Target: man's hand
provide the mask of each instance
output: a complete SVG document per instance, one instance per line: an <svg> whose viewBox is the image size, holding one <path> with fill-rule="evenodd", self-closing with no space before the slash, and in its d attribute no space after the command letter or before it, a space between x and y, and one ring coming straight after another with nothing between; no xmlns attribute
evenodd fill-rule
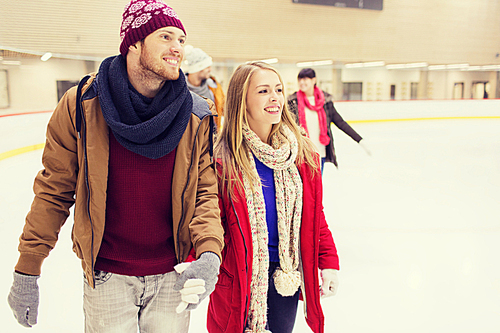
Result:
<svg viewBox="0 0 500 333"><path fill-rule="evenodd" d="M17 321L24 327L31 327L37 323L38 308L39 302L39 291L37 283L38 276L26 275L14 272L14 280L8 298L8 303L12 310Z"/></svg>

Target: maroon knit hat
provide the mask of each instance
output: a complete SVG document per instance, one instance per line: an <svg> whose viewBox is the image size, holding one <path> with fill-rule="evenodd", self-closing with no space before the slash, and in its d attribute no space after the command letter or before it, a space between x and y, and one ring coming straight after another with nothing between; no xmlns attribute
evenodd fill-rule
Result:
<svg viewBox="0 0 500 333"><path fill-rule="evenodd" d="M124 9L123 17L120 32L120 36L122 41L120 47L120 53L125 57L128 51L129 46L144 38L161 27L173 26L182 30L186 34L185 30L175 11L164 3L159 0L132 0Z"/></svg>

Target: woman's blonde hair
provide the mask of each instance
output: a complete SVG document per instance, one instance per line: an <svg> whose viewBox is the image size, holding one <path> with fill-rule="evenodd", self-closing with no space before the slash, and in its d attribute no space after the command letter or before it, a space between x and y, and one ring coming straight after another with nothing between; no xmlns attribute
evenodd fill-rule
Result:
<svg viewBox="0 0 500 333"><path fill-rule="evenodd" d="M246 98L250 81L256 71L261 70L269 70L276 73L282 85L282 93L285 99L281 117L281 121L277 124L273 124L267 143L270 144L271 137L277 132L283 134L283 128L282 124L286 124L297 138L298 144L298 152L296 163L298 165L305 162L314 168L318 168L319 164L313 143L305 136L305 132L302 128L298 126L288 108L284 92L285 91L282 78L278 72L272 67L266 63L257 61L244 64L237 67L230 79L226 99L223 125L215 146L214 154L216 158L221 160L222 164L221 181L222 188L226 190L229 194L233 193L236 184L243 185L239 175L241 173L245 173L252 182L257 175L253 172L248 152L248 148L243 137L243 124L248 124L247 115Z"/></svg>

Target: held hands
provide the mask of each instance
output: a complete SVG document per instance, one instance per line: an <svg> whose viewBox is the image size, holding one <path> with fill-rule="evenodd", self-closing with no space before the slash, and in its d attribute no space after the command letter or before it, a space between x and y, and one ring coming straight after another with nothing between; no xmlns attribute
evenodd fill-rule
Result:
<svg viewBox="0 0 500 333"><path fill-rule="evenodd" d="M211 252L204 252L199 258L199 259L191 263L182 263L175 266L174 268L180 275L175 284L173 290L180 291L182 301L176 309L177 314L185 310L191 310L196 309L200 302L210 294L215 288L220 265L220 260L218 256Z"/></svg>
<svg viewBox="0 0 500 333"><path fill-rule="evenodd" d="M365 151L367 155L371 156L372 154L368 147L367 143L366 145L365 139L363 139L359 141L359 144L364 151Z"/></svg>
<svg viewBox="0 0 500 333"><path fill-rule="evenodd" d="M321 290L321 297L323 298L333 296L337 293L339 283L338 274L338 270L334 269L323 269L321 272L322 281Z"/></svg>
<svg viewBox="0 0 500 333"><path fill-rule="evenodd" d="M24 327L31 327L37 323L38 308L39 302L39 291L37 283L38 276L25 275L15 272L14 273L14 280L8 298L8 303L12 310L17 321Z"/></svg>

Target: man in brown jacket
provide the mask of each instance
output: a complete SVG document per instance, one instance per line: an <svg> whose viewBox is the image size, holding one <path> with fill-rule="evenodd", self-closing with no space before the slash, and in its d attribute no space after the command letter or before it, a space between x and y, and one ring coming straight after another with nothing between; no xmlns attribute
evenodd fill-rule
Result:
<svg viewBox="0 0 500 333"><path fill-rule="evenodd" d="M158 0L132 0L125 8L121 30L120 55L107 58L102 63L98 72L68 91L57 106L47 127L47 138L42 160L45 168L36 176L34 187L35 197L20 239L20 253L8 301L19 324L28 327L36 324L39 294L37 283L43 261L55 245L59 231L69 214L70 208L74 203L73 250L81 260L84 275L84 298L85 332L188 332L189 310L193 309L215 288L223 243L223 230L220 223L215 172L211 154L214 105L189 91L180 67L184 55L185 29L173 9ZM177 273L173 267L185 261L192 261L182 273Z"/></svg>

